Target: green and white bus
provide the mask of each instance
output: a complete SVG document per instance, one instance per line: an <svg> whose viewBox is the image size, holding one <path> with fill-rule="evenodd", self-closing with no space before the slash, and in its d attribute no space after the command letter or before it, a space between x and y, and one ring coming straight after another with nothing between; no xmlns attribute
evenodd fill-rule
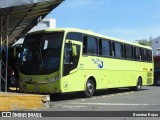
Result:
<svg viewBox="0 0 160 120"><path fill-rule="evenodd" d="M140 90L142 85L149 85L153 84L153 66L152 49L149 47L143 46L136 43L129 42L114 38L98 34L91 31L72 28L59 28L55 29L50 29L31 33L26 36L23 44L22 51L20 56L19 69L20 83L19 87L21 92L34 93L46 93L50 94L55 93L62 93L80 91L84 91L86 97L91 97L96 90L102 89L113 88L128 87Z"/></svg>

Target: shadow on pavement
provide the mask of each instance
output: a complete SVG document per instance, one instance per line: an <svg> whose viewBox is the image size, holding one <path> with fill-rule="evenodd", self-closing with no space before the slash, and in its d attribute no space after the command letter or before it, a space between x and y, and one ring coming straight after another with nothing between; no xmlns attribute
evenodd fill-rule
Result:
<svg viewBox="0 0 160 120"><path fill-rule="evenodd" d="M50 96L51 101L59 101L72 100L82 98L83 99L84 97L85 99L84 94L83 92L75 92L71 93L68 93L62 94L58 96L53 96L55 95ZM98 96L107 95L120 93L131 92L134 91L128 88L118 88L120 89L116 88L112 89L114 88L111 89L99 90L95 92L94 96ZM143 89L142 87L141 91L147 90L149 89Z"/></svg>

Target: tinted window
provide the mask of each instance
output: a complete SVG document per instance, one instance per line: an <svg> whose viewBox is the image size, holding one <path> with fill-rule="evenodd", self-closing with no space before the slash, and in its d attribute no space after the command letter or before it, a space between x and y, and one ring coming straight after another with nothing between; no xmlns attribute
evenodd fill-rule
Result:
<svg viewBox="0 0 160 120"><path fill-rule="evenodd" d="M131 46L131 53L132 51L131 56L132 54L131 58L134 59L135 59L135 55L134 46Z"/></svg>
<svg viewBox="0 0 160 120"><path fill-rule="evenodd" d="M125 45L125 57L128 59L132 59L133 57L133 47L129 45Z"/></svg>
<svg viewBox="0 0 160 120"><path fill-rule="evenodd" d="M60 64L61 49L64 33L62 32L53 32L53 33L35 34L30 35L26 36L26 37L24 41L23 48L21 52L20 61L19 67L21 72L25 74L35 74L40 75L54 73L52 72L58 71Z"/></svg>
<svg viewBox="0 0 160 120"><path fill-rule="evenodd" d="M112 57L115 57L115 43L113 42L111 42L112 52Z"/></svg>
<svg viewBox="0 0 160 120"><path fill-rule="evenodd" d="M97 39L93 37L89 36L84 36L83 45L83 53L92 54L98 54L98 48L97 43Z"/></svg>
<svg viewBox="0 0 160 120"><path fill-rule="evenodd" d="M143 49L142 53L143 51L143 60L146 61L147 61L147 50L145 49Z"/></svg>
<svg viewBox="0 0 160 120"><path fill-rule="evenodd" d="M136 47L135 50L136 60L140 60L140 55L141 57L140 52L140 48Z"/></svg>
<svg viewBox="0 0 160 120"><path fill-rule="evenodd" d="M88 37L87 44L87 53L90 54L97 54L98 52L97 44L97 40L96 39L92 37Z"/></svg>
<svg viewBox="0 0 160 120"><path fill-rule="evenodd" d="M122 45L121 44L116 42L115 45L115 57L118 58L122 58Z"/></svg>
<svg viewBox="0 0 160 120"><path fill-rule="evenodd" d="M143 60L143 54L144 56L143 51L143 50L144 49L140 48L140 60L144 61Z"/></svg>
<svg viewBox="0 0 160 120"><path fill-rule="evenodd" d="M152 62L152 52L153 51L149 50L149 61Z"/></svg>
<svg viewBox="0 0 160 120"><path fill-rule="evenodd" d="M87 53L87 36L84 36L83 39L83 53Z"/></svg>
<svg viewBox="0 0 160 120"><path fill-rule="evenodd" d="M74 67L75 69L78 65L80 54L80 45L75 45L76 49L76 53L78 53L72 57L73 65L74 63Z"/></svg>
<svg viewBox="0 0 160 120"><path fill-rule="evenodd" d="M99 44L100 51L100 55L107 56L111 56L111 42L107 40L103 40L105 39L101 40L98 41L100 41Z"/></svg>
<svg viewBox="0 0 160 120"><path fill-rule="evenodd" d="M151 62L152 60L152 51L151 50L147 50L147 61Z"/></svg>
<svg viewBox="0 0 160 120"><path fill-rule="evenodd" d="M82 34L81 33L71 32L72 33L68 33L66 38L71 40L82 41Z"/></svg>
<svg viewBox="0 0 160 120"><path fill-rule="evenodd" d="M65 76L69 74L71 70L75 69L78 65L80 54L81 49L80 51L80 45L73 44L72 46L74 46L74 51L76 51L76 54L72 55L73 56L68 55L68 49L70 49L66 43L65 48L64 60L64 64L63 75Z"/></svg>

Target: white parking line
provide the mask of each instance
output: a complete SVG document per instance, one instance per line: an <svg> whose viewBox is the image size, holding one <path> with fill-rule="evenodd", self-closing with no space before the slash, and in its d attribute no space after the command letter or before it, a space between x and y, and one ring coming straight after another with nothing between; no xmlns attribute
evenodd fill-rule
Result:
<svg viewBox="0 0 160 120"><path fill-rule="evenodd" d="M70 103L72 104L85 105L100 105L104 106L102 105L110 106L108 105L113 106L119 106L117 105L122 106L126 106L124 105L129 106L145 106L156 105L158 104L139 104L125 103Z"/></svg>
<svg viewBox="0 0 160 120"><path fill-rule="evenodd" d="M83 108L88 106L84 106L84 105L82 106L78 105L80 106L75 105L71 106L72 105L64 105L59 107L66 108L71 108L69 109L76 108Z"/></svg>
<svg viewBox="0 0 160 120"><path fill-rule="evenodd" d="M107 97L113 97L117 95L127 95L135 92L126 92L124 93L120 93L108 95L98 96L95 97L98 98L107 98L105 97L109 98ZM93 99L95 99L94 97Z"/></svg>

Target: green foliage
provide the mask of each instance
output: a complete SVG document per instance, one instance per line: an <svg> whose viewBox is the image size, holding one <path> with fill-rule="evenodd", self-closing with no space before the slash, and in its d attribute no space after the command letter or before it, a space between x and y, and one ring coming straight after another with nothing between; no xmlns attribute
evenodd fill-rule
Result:
<svg viewBox="0 0 160 120"><path fill-rule="evenodd" d="M140 40L136 40L137 43L145 46L151 46L152 44L152 39L148 40L146 39L142 39Z"/></svg>

